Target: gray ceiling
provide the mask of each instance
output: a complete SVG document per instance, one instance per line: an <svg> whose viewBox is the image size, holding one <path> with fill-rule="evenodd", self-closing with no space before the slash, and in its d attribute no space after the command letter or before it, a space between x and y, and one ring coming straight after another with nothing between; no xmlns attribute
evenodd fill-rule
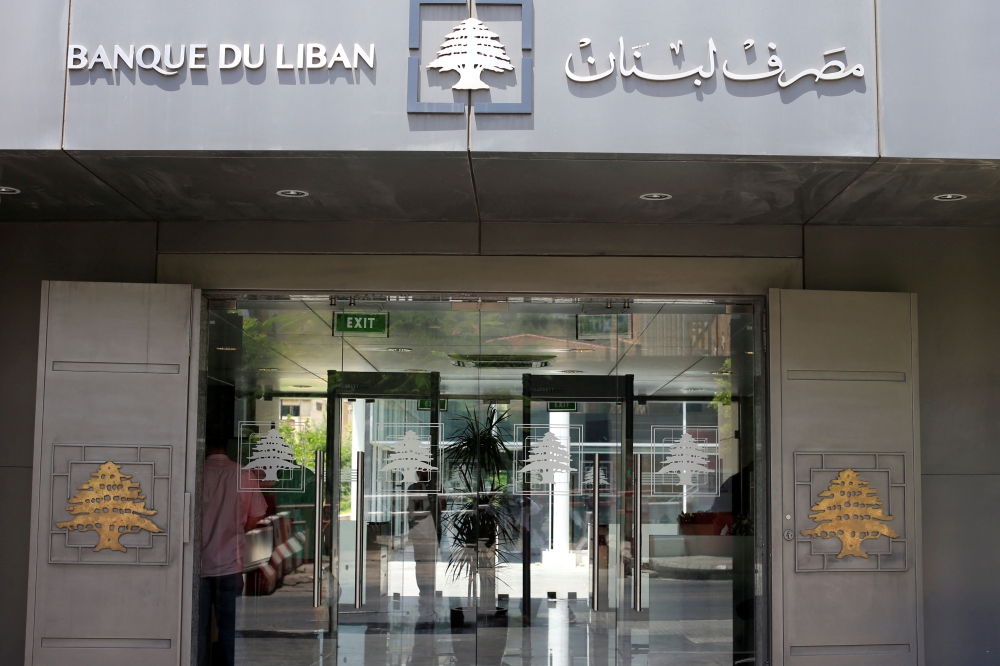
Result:
<svg viewBox="0 0 1000 666"><path fill-rule="evenodd" d="M560 222L636 225L718 224L725 225L787 225L822 224L950 226L991 226L999 222L1000 182L996 161L845 158L705 159L645 156L547 156L453 152L335 153L104 152L0 151L0 186L17 187L22 193L0 197L0 221L61 220L144 220L201 222L216 221L391 223L448 223L448 233L460 233L465 224ZM275 191L288 188L308 190L312 196L299 200L277 197ZM649 202L638 199L645 192L667 192L674 197L670 201ZM966 193L968 200L944 203L932 200L936 194Z"/></svg>

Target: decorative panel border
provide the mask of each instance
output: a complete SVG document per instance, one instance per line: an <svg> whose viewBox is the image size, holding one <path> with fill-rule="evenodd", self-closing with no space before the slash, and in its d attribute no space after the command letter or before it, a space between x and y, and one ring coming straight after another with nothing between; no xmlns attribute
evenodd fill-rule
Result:
<svg viewBox="0 0 1000 666"><path fill-rule="evenodd" d="M840 571L903 571L907 570L906 453L796 452L794 456L795 474L794 520L795 572ZM867 557L847 553L851 548L835 534L844 524L839 516L853 516L854 509L844 504L843 514L829 509L813 510L824 498L819 494L830 491L827 500L849 501L840 497L847 487L838 485L838 479L854 478L847 470L855 472L860 485L862 496L882 503L876 507L869 506L867 516L877 515L866 523L884 531L879 536L866 538L860 542L860 549ZM829 527L830 537L810 536L803 532ZM811 515L824 514L830 521L816 522Z"/></svg>
<svg viewBox="0 0 1000 666"><path fill-rule="evenodd" d="M51 510L48 562L57 564L169 565L169 525L172 446L85 444L54 444L52 456ZM57 527L57 523L65 523L74 517L67 509L71 500L101 467L110 461L119 466L122 474L131 476L131 482L138 484L138 493L144 497L145 508L156 513L144 516L161 531L155 533L145 530L121 534L118 541L125 549L125 553L108 548L97 549L100 539L98 531L75 531Z"/></svg>

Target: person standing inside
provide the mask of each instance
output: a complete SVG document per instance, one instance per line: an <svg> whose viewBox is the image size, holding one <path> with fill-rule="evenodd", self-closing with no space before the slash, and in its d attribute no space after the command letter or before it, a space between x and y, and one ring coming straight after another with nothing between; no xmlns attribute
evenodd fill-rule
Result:
<svg viewBox="0 0 1000 666"><path fill-rule="evenodd" d="M199 666L209 666L220 661L228 666L235 666L235 650L236 601L243 591L245 533L253 528L267 514L267 504L254 477L229 458L224 444L216 443L210 445L206 453L203 478L201 575L199 598ZM223 657L212 659L211 618L214 610L218 635L218 645Z"/></svg>

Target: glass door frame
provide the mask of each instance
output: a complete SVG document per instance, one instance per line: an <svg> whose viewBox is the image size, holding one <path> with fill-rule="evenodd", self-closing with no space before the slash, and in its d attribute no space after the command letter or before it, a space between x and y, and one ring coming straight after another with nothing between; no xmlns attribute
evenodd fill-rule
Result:
<svg viewBox="0 0 1000 666"><path fill-rule="evenodd" d="M332 483L327 484L333 494L332 506L339 506L342 439L342 399L367 401L380 398L427 399L431 400L430 429L432 464L436 469L431 472L431 483L437 485L440 433L434 425L440 422L440 374L436 372L424 373L384 372L348 372L328 370L328 402L330 413L328 420L328 457L327 470ZM355 570L355 592L354 609L360 609L363 604L366 567L360 564L365 558L365 522L364 479L366 467L363 461L359 464L356 507ZM337 588L330 591L330 612L335 637L339 631L341 558L339 532L331 527L330 533L331 571L336 573L330 580L336 582Z"/></svg>
<svg viewBox="0 0 1000 666"><path fill-rule="evenodd" d="M621 489L620 497L628 499L633 491L632 474L632 453L634 414L634 375L581 375L577 376L547 375L525 373L522 377L523 395L523 420L526 425L531 423L531 403L546 401L608 402L621 406L619 470L615 485ZM625 570L624 549L619 546L618 561L607 565L616 567L615 584L619 587L614 597L618 602L614 607L602 608L600 602L602 595L599 582L599 552L595 542L598 538L600 485L598 462L594 467L594 492L595 500L594 521L591 527L590 564L591 583L593 592L589 600L590 610L597 612L609 612L621 606ZM634 519L622 521L618 542L622 545L629 543L635 548ZM529 604L531 597L530 567L525 567L522 582L522 599ZM526 534L522 541L525 551L522 555L525 562L530 562L530 541ZM627 518L631 510L631 502L626 501L616 509ZM530 624L532 613L527 612L522 615L524 625ZM530 515L524 515L523 524L530 525ZM528 482L522 479L521 483L524 490L528 490ZM523 445L527 448L527 434ZM606 595L611 598L610 589Z"/></svg>

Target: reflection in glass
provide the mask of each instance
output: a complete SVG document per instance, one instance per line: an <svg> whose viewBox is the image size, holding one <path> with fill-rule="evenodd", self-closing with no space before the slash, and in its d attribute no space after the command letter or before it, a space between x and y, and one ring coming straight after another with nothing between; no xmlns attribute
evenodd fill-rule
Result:
<svg viewBox="0 0 1000 666"><path fill-rule="evenodd" d="M584 666L751 663L763 649L763 544L756 526L762 511L758 314L753 303L688 303L651 299L624 303L567 298L510 298L507 311L454 310L448 297L343 298L333 307L326 298L258 296L228 300L209 310L205 421L206 457L201 495L203 549L213 549L224 532L244 546L230 586L212 580L199 625L216 654L233 654L236 664L314 664L331 659L346 666ZM332 333L334 311L388 312L389 337ZM212 557L202 558L202 581L213 578ZM326 470L315 470L315 451L326 451ZM320 585L320 606L313 605L313 584Z"/></svg>

